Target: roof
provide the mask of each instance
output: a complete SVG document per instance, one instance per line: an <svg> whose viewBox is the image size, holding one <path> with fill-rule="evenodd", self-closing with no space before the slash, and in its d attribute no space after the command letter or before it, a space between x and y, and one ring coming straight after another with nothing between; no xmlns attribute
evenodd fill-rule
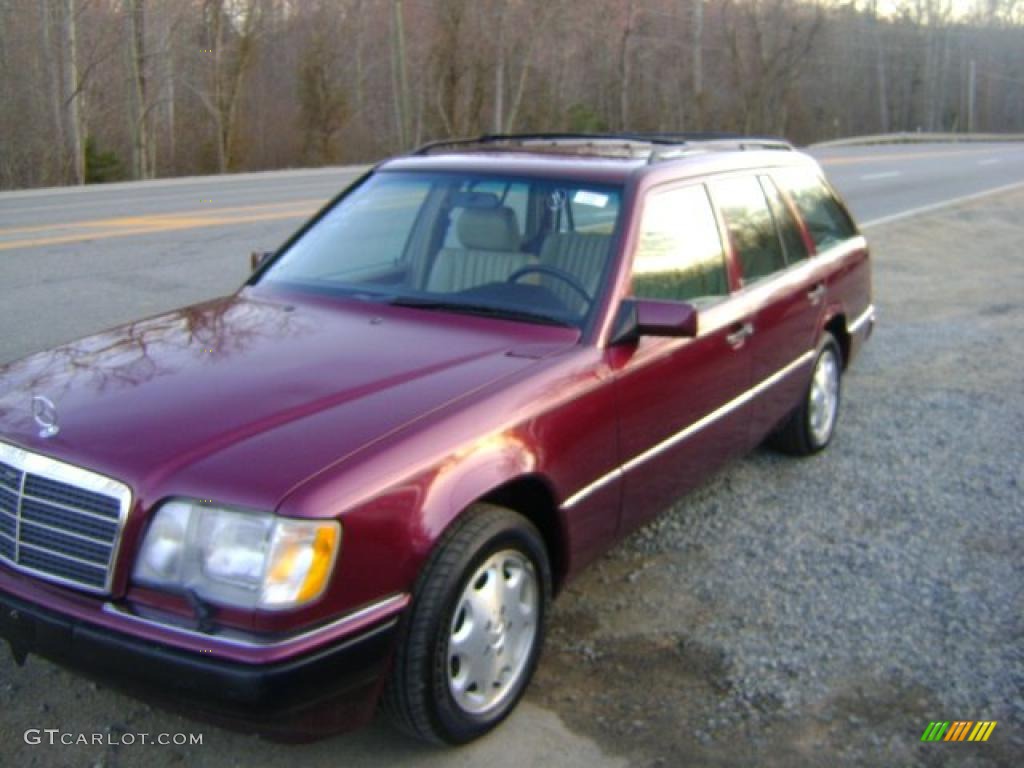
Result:
<svg viewBox="0 0 1024 768"><path fill-rule="evenodd" d="M487 135L471 139L446 140L427 144L409 154L384 162L380 168L386 171L417 170L517 175L554 178L575 178L597 183L623 183L634 175L665 170L677 177L772 166L814 164L813 160L782 139L724 134L685 134L549 134Z"/></svg>
<svg viewBox="0 0 1024 768"><path fill-rule="evenodd" d="M644 167L645 161L637 159L616 159L584 157L549 156L524 152L476 153L465 151L457 151L452 153L425 156L407 155L385 162L379 169L386 171L429 171L498 174L539 178L574 178L596 183L621 184L638 169Z"/></svg>
<svg viewBox="0 0 1024 768"><path fill-rule="evenodd" d="M523 150L534 153L604 157L644 158L650 163L700 149L750 150L756 149L792 150L793 146L784 139L767 136L752 136L722 132L648 133L624 132L620 133L543 133L521 134L488 134L466 139L446 139L425 144L413 151L413 155L427 155L453 148L470 149L477 152L512 151Z"/></svg>

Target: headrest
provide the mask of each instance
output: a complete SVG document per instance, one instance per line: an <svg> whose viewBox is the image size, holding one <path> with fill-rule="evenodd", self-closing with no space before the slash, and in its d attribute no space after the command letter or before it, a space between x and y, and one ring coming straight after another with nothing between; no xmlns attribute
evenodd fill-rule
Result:
<svg viewBox="0 0 1024 768"><path fill-rule="evenodd" d="M465 208L458 218L457 227L458 238L465 249L495 251L516 252L520 251L520 238L515 211L508 207L498 207L494 208Z"/></svg>
<svg viewBox="0 0 1024 768"><path fill-rule="evenodd" d="M607 250L610 244L611 236L603 233L582 233L574 232L550 232L543 241L540 253L540 259L542 263L549 263L558 260L560 256L567 256L571 253L585 254L587 259L591 259L603 262L607 255Z"/></svg>

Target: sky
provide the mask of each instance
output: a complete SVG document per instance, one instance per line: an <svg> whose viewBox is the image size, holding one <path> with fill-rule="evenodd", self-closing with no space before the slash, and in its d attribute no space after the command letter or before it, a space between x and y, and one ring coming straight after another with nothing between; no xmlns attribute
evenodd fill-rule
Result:
<svg viewBox="0 0 1024 768"><path fill-rule="evenodd" d="M978 0L952 0L951 3L954 17L960 17L965 16L972 12L979 3ZM889 14L896 12L899 8L914 4L914 0L879 0L879 8L882 13Z"/></svg>

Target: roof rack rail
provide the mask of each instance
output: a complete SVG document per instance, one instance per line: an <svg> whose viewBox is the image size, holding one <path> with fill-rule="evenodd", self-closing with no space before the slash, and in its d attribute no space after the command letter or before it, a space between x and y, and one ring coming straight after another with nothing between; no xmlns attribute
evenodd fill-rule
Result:
<svg viewBox="0 0 1024 768"><path fill-rule="evenodd" d="M603 133L544 132L540 133L505 134L485 134L475 137L444 139L427 143L413 150L410 155L425 155L436 149L451 147L478 145L484 146L505 143L550 142L629 142L636 143L674 145L679 143L678 139L673 137L626 133L613 134Z"/></svg>
<svg viewBox="0 0 1024 768"><path fill-rule="evenodd" d="M660 146L653 148L648 158L648 164L675 159L684 155L696 152L722 150L756 151L760 150L779 151L794 151L795 147L787 140L774 137L765 137L738 135L719 135L712 138L700 139L692 139L676 146L670 147Z"/></svg>
<svg viewBox="0 0 1024 768"><path fill-rule="evenodd" d="M485 134L471 138L443 139L427 143L413 150L410 154L416 156L427 155L439 149L477 146L481 149L504 149L500 145L549 144L551 148L557 148L560 143L580 144L596 150L601 145L622 145L620 149L631 150L631 155L639 159L646 151L648 163L671 159L693 150L729 149L746 150L768 149L775 150L794 150L793 145L784 139L768 136L750 136L741 134L721 132L650 132L592 133L553 132L549 133Z"/></svg>

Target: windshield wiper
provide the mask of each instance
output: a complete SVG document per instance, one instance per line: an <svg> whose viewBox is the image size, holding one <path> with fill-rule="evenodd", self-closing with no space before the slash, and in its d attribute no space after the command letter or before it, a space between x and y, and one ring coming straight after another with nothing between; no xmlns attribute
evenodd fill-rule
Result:
<svg viewBox="0 0 1024 768"><path fill-rule="evenodd" d="M571 323L556 317L531 311L470 302L450 301L437 299L413 297L395 297L389 303L395 306L410 307L430 310L449 311L508 319L566 327L573 327Z"/></svg>

